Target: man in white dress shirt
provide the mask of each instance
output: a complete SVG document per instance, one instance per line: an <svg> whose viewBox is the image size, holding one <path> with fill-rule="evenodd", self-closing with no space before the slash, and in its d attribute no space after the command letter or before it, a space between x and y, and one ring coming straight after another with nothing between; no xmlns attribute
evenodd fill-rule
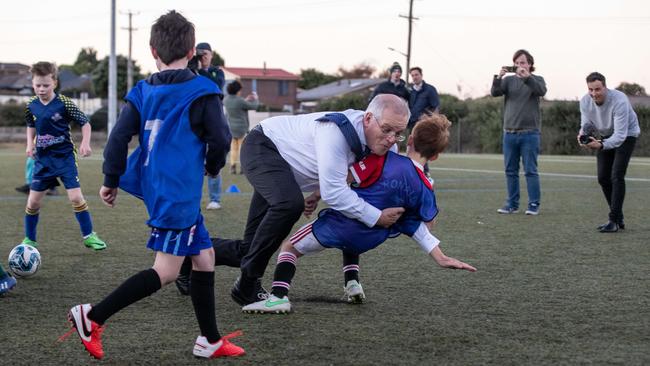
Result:
<svg viewBox="0 0 650 366"><path fill-rule="evenodd" d="M343 134L336 123L315 121L329 112L321 112L303 115L273 117L262 121L247 137L242 146L241 155L242 168L254 190L250 205L243 241L228 240L215 243L216 264L240 261L241 275L231 291L232 298L242 306L259 301L260 289L259 280L263 275L270 259L303 213L308 216L314 212L320 198L332 208L360 221L370 227L377 225L387 227L396 222L404 210L400 207L379 210L358 197L349 187L346 181L348 168L355 160L355 156ZM401 139L409 118L409 108L405 101L393 95L385 94L374 97L366 111L348 110L341 112L349 121L360 139L361 144L377 155L384 155ZM303 197L303 192L313 192L307 197Z"/></svg>

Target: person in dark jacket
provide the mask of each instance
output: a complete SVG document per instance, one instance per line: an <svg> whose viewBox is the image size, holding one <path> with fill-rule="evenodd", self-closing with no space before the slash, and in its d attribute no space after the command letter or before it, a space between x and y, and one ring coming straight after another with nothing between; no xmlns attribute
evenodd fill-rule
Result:
<svg viewBox="0 0 650 366"><path fill-rule="evenodd" d="M390 69L390 76L388 80L378 85L374 91L371 99L380 94L393 94L398 96L403 99L407 102L409 101L410 94L406 86L405 81L401 79L402 69L398 62L394 62Z"/></svg>

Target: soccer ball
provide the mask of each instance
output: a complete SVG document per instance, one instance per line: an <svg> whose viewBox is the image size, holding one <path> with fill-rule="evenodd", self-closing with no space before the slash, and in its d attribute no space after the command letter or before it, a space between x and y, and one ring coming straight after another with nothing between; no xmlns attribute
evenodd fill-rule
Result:
<svg viewBox="0 0 650 366"><path fill-rule="evenodd" d="M8 257L9 269L18 277L27 277L35 274L40 266L41 262L41 256L38 250L33 246L26 244L20 244L13 248Z"/></svg>

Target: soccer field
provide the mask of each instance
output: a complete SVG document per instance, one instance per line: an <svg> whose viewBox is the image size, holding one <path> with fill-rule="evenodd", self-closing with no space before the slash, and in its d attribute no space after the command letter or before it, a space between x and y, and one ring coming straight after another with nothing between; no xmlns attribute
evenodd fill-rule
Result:
<svg viewBox="0 0 650 366"><path fill-rule="evenodd" d="M74 333L65 343L55 342L69 328L65 315L72 305L97 302L129 276L152 265L154 254L144 247L150 230L145 226L146 212L141 202L120 191L115 209L104 206L96 195L101 184L101 151L96 150L92 158L81 159L79 166L82 189L89 204L96 231L110 245L104 252L93 252L83 246L71 206L65 196L47 197L41 210L38 239L43 264L35 276L19 280L17 287L0 301L0 363L25 365L146 364L169 365L218 364L313 365L512 365L605 364L646 365L650 363L650 158L633 158L627 173L627 194L624 208L626 229L616 234L599 234L595 227L607 220L607 207L595 176L595 157L540 156L539 165L543 193L540 216L500 215L495 212L503 203L506 189L501 155L445 155L431 164L440 213L435 231L444 252L478 267L478 273L441 269L408 238L399 237L362 256L360 276L368 299L362 306L348 305L342 299L341 253L334 250L300 260L290 296L295 311L288 315L244 315L228 294L239 270L222 267L216 269L217 318L222 335L241 328L245 334L233 341L248 351L244 358L207 361L192 358L192 345L199 332L189 297L180 296L173 284L117 314L108 321L103 337L106 356L101 362L90 359ZM13 190L22 183L24 160L23 147L0 146L0 258L5 268L8 251L22 240L25 196ZM242 237L251 190L244 177L223 172L224 190L234 183L243 192L223 195L221 211L203 211L212 236ZM275 263L273 258L263 282L269 288ZM523 208L526 202L525 178L521 177Z"/></svg>

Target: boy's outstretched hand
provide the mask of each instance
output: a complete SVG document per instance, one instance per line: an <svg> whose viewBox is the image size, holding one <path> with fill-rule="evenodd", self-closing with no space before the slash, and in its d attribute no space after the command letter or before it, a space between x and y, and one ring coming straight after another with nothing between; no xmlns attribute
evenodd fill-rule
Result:
<svg viewBox="0 0 650 366"><path fill-rule="evenodd" d="M103 186L100 189L99 193L101 198L104 203L105 204L110 207L114 207L118 191L118 188L111 188Z"/></svg>
<svg viewBox="0 0 650 366"><path fill-rule="evenodd" d="M439 246L436 246L431 252L430 254L434 259L441 267L453 269L459 269L466 270L472 272L476 272L477 270L476 268L455 258L446 256L441 250Z"/></svg>

